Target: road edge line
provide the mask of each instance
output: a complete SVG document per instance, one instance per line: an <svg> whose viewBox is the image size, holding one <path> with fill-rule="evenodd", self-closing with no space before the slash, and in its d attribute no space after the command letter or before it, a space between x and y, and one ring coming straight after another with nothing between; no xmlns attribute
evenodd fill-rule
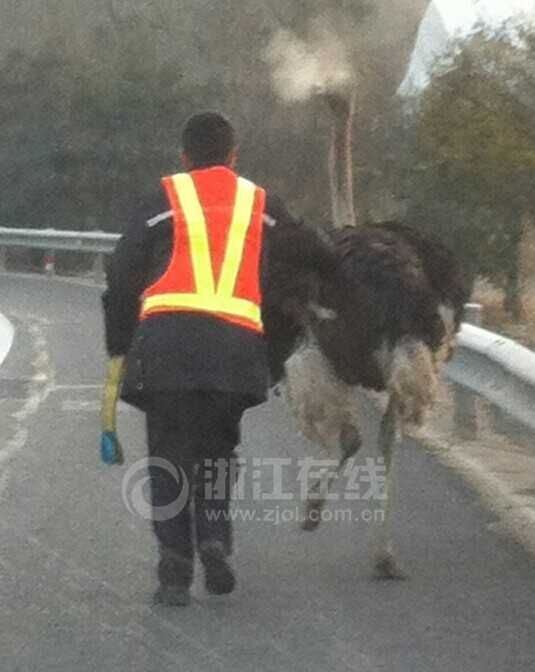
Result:
<svg viewBox="0 0 535 672"><path fill-rule="evenodd" d="M3 364L9 353L13 344L15 332L15 328L6 316L0 313L0 366Z"/></svg>
<svg viewBox="0 0 535 672"><path fill-rule="evenodd" d="M406 436L416 441L442 464L461 476L468 486L477 493L482 504L497 517L498 522L491 527L500 534L509 536L522 546L531 556L535 559L535 509L526 505L523 499L515 494L478 459L464 455L462 446L445 441L434 434L429 428L405 432Z"/></svg>

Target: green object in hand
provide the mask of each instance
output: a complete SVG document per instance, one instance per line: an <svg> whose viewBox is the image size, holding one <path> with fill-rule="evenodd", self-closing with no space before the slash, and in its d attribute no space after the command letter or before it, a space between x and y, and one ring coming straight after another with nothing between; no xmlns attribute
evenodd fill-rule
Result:
<svg viewBox="0 0 535 672"><path fill-rule="evenodd" d="M102 403L101 416L101 440L100 451L102 460L106 465L121 464L125 461L122 449L117 436L117 405L119 397L119 393L125 371L125 357L119 356L111 359L108 366L107 375Z"/></svg>

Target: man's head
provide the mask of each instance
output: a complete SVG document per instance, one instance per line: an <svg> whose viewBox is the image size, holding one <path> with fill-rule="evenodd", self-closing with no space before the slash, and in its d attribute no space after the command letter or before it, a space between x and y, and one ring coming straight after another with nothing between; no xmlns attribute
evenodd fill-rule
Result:
<svg viewBox="0 0 535 672"><path fill-rule="evenodd" d="M229 121L221 114L214 112L205 112L191 116L185 124L182 135L182 162L187 170L198 168L203 168L215 165L226 165L233 168L237 157L237 146L235 132Z"/></svg>

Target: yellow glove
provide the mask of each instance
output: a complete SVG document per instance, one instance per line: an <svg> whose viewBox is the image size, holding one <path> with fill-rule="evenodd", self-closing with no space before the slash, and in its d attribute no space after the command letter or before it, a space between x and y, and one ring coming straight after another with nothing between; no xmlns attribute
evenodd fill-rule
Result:
<svg viewBox="0 0 535 672"><path fill-rule="evenodd" d="M101 410L101 458L104 463L109 465L118 464L122 464L124 461L123 451L117 437L117 404L119 397L120 389L126 369L124 356L116 356L111 358L108 367Z"/></svg>

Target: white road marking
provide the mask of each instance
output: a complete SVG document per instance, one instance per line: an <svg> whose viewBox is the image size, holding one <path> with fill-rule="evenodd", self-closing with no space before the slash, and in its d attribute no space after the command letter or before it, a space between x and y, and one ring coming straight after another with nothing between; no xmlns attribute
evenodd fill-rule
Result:
<svg viewBox="0 0 535 672"><path fill-rule="evenodd" d="M101 400L85 400L67 399L62 402L60 407L62 412L79 412L100 413L101 409ZM118 413L129 413L135 410L127 405L120 402L118 405Z"/></svg>
<svg viewBox="0 0 535 672"><path fill-rule="evenodd" d="M49 322L35 316L24 315L25 321L30 323L29 329L34 353L34 357L31 363L34 373L30 381L28 397L21 408L11 416L15 421L15 426L12 438L7 441L4 448L0 452L0 465L4 465L0 475L0 498L7 487L9 476L9 462L13 456L23 449L28 439L29 432L27 425L29 417L36 413L42 403L46 400L53 388L54 380L54 373L48 353L44 328Z"/></svg>
<svg viewBox="0 0 535 672"><path fill-rule="evenodd" d="M99 390L103 389L104 385L102 384L81 384L73 385L63 384L61 385L54 385L52 391L53 393L66 390L68 391L85 390Z"/></svg>
<svg viewBox="0 0 535 672"><path fill-rule="evenodd" d="M501 531L507 533L523 546L535 558L535 508L526 504L526 499L512 491L508 485L491 471L492 465L488 468L484 463L474 457L463 454L463 448L445 441L426 426L425 430L417 430L409 433L419 441L445 465L460 474L470 486L478 492L484 505L496 515L499 521L493 527L497 532Z"/></svg>
<svg viewBox="0 0 535 672"><path fill-rule="evenodd" d="M15 330L12 324L5 316L0 313L0 365L5 360L12 346L14 337Z"/></svg>
<svg viewBox="0 0 535 672"><path fill-rule="evenodd" d="M61 404L61 412L98 412L100 409L101 403L97 400L64 400Z"/></svg>
<svg viewBox="0 0 535 672"><path fill-rule="evenodd" d="M513 538L524 547L529 554L535 557L535 498L522 496L515 492L514 485L509 484L495 472L496 466L491 460L487 464L469 453L469 445L456 445L453 438L446 438L433 428L430 421L421 428L406 427L404 431L405 436L413 438L449 469L459 474L464 479L468 486L478 494L483 506L495 514L499 522L492 524L492 529ZM367 396L382 413L386 409L387 397L384 393L371 393L367 392ZM513 452L510 459L514 459Z"/></svg>

